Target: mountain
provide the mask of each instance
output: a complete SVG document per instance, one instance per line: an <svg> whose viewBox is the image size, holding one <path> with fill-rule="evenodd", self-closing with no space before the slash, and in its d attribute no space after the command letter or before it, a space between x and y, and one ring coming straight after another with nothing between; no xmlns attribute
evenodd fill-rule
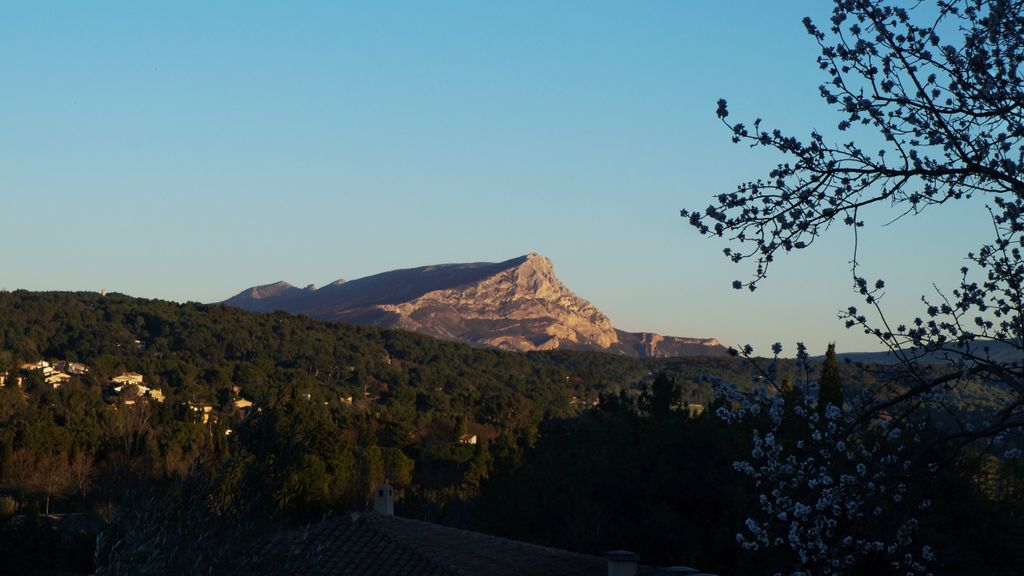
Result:
<svg viewBox="0 0 1024 576"><path fill-rule="evenodd" d="M444 264L386 272L350 281L338 281L317 290L310 286L302 290L284 282L250 288L223 302L227 305L258 312L281 310L318 319L409 330L442 338L515 351L529 351L559 349L589 349L641 357L663 357L725 354L725 349L714 339L683 338L644 333L631 333L616 329L605 315L591 303L573 293L556 276L551 261L542 255L530 254L498 263Z"/></svg>
<svg viewBox="0 0 1024 576"><path fill-rule="evenodd" d="M304 291L282 281L273 284L254 287L239 294L230 299L231 306L258 312L272 312L279 309L287 309L291 304L299 302L306 296L315 292L315 288L311 284Z"/></svg>

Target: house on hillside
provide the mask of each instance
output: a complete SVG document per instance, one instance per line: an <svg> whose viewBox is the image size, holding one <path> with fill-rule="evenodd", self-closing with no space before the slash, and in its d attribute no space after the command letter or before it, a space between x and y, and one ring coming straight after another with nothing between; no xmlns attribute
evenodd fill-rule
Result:
<svg viewBox="0 0 1024 576"><path fill-rule="evenodd" d="M52 372L53 370L49 363L43 360L35 362L22 364L19 368L24 372L40 372L44 373Z"/></svg>
<svg viewBox="0 0 1024 576"><path fill-rule="evenodd" d="M478 436L475 434L463 434L459 436L458 442L461 444L472 445L476 445L478 442Z"/></svg>
<svg viewBox="0 0 1024 576"><path fill-rule="evenodd" d="M62 372L55 371L44 377L44 382L49 385L54 389L58 389L65 383L71 380L71 376Z"/></svg>
<svg viewBox="0 0 1024 576"><path fill-rule="evenodd" d="M188 411L192 413L201 423L205 424L209 423L212 417L213 408L210 404L203 402L193 402L189 401L184 403L184 405Z"/></svg>
<svg viewBox="0 0 1024 576"><path fill-rule="evenodd" d="M133 404L138 400L151 400L162 403L165 399L161 390L157 388L151 388L140 383L128 382L113 386L109 389L109 393L123 404Z"/></svg>
<svg viewBox="0 0 1024 576"><path fill-rule="evenodd" d="M41 360L37 362L22 364L19 369L23 372L40 374L45 378L57 372L51 364L45 361Z"/></svg>
<svg viewBox="0 0 1024 576"><path fill-rule="evenodd" d="M144 380L143 375L135 372L123 372L123 373L111 379L114 384L123 386L127 384L142 385Z"/></svg>
<svg viewBox="0 0 1024 576"><path fill-rule="evenodd" d="M73 375L83 375L89 372L89 367L82 363L65 361L61 360L53 363L53 368L58 371Z"/></svg>

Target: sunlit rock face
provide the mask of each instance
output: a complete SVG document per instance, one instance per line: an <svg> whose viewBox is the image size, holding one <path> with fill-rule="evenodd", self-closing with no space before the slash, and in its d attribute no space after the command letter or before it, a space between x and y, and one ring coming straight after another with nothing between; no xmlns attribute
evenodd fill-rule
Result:
<svg viewBox="0 0 1024 576"><path fill-rule="evenodd" d="M279 310L304 314L319 319L410 330L437 337L513 351L528 351L562 349L588 349L644 357L723 354L724 350L715 339L674 338L645 333L629 333L615 329L608 318L590 302L576 295L557 278L551 260L541 255L532 253L521 257L498 263L447 264L387 272L347 282L336 282L315 291L311 286L302 291L284 282L249 289L227 300L225 304L259 312Z"/></svg>

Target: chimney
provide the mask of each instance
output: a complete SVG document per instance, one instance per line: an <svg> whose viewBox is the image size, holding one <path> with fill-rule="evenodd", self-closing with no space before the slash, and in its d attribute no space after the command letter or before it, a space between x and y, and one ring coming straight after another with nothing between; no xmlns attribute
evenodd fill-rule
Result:
<svg viewBox="0 0 1024 576"><path fill-rule="evenodd" d="M638 554L624 550L609 551L605 555L607 562L607 572L608 576L636 576L638 565Z"/></svg>
<svg viewBox="0 0 1024 576"><path fill-rule="evenodd" d="M393 489L389 484L385 483L378 486L375 492L374 511L380 514L390 516L394 516L394 504Z"/></svg>

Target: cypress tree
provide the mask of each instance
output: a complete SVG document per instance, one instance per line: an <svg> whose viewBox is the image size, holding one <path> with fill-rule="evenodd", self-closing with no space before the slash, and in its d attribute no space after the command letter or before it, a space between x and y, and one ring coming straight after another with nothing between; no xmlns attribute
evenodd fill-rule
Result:
<svg viewBox="0 0 1024 576"><path fill-rule="evenodd" d="M835 343L829 343L824 362L823 361L819 386L818 408L822 413L830 403L841 408L843 404L843 395L841 387L841 381L838 364L835 351Z"/></svg>

